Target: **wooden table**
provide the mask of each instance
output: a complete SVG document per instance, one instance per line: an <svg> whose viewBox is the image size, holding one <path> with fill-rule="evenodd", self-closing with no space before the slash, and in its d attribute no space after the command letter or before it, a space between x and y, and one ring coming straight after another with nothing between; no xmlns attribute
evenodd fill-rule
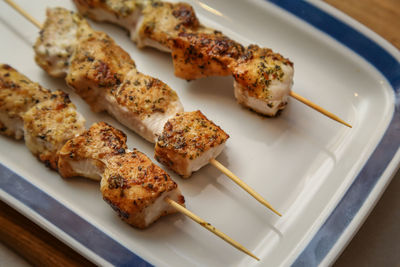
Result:
<svg viewBox="0 0 400 267"><path fill-rule="evenodd" d="M382 198L359 232L334 265L341 266L392 266L400 264L400 227L396 226L400 224L400 198L396 196L400 189L400 173L399 171ZM61 242L7 205L0 201L0 241L15 251L32 264L42 266L88 266L92 264ZM330 4L351 16L377 33L400 49L400 0L325 0ZM387 218L398 219L397 224Z"/></svg>

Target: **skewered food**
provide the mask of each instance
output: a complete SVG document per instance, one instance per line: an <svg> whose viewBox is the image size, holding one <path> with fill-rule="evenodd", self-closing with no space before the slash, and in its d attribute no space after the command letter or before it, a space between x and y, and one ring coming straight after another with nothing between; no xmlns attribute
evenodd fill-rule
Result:
<svg viewBox="0 0 400 267"><path fill-rule="evenodd" d="M234 93L236 98L239 103L254 110L259 113L268 115L275 114L280 110L285 109L292 84L293 71L292 62L275 53L271 50L266 48L261 48L255 45L250 45L245 52L236 62L232 64L232 73L235 79L234 84Z"/></svg>
<svg viewBox="0 0 400 267"><path fill-rule="evenodd" d="M32 82L25 76L18 72L10 66L2 63L0 66L0 130L1 134L13 137L18 140L24 136L23 114L36 104L50 97L50 91L42 88L39 84Z"/></svg>
<svg viewBox="0 0 400 267"><path fill-rule="evenodd" d="M177 185L166 172L156 165L145 155L137 150L129 151L126 145L126 137L124 133L103 122L93 124L89 130L85 131L83 117L77 112L75 107L70 101L67 94L59 91L51 92L34 83L11 67L7 65L0 65L0 81L7 79L7 83L1 82L0 87L0 92L7 92L11 97L2 98L0 105L1 110L5 110L5 107L13 107L15 97L21 96L21 92L27 92L31 94L25 96L27 101L26 111L19 110L18 116L8 117L10 121L14 120L18 121L22 119L25 142L28 149L49 167L58 171L63 177L80 176L101 180L101 190L104 199L118 214L124 221L138 228L143 228L147 227L161 216L177 212L178 211L163 200L167 197L173 200L179 204L184 205L184 199ZM30 95L35 96L42 94L42 101L29 101ZM9 90L11 84L15 84L15 96L12 97L13 90ZM6 135L10 135L7 131L2 131ZM14 134L16 139L21 137ZM18 102L17 107L21 107Z"/></svg>
<svg viewBox="0 0 400 267"><path fill-rule="evenodd" d="M58 152L68 140L82 133L85 129L84 125L85 121L81 115L76 110L75 105L71 103L67 94L61 91L54 91L47 100L41 102L35 105L23 115L24 129L24 139L27 146L34 155L37 155L39 159L52 168L57 170L58 158Z"/></svg>
<svg viewBox="0 0 400 267"><path fill-rule="evenodd" d="M182 205L184 204L184 199L177 185L166 172L156 165L144 154L136 150L119 154L109 158L107 162L107 167L104 172L101 182L101 191L104 199L119 215L126 222L140 228L145 228L160 217L166 215L177 212L176 210L163 200L167 197Z"/></svg>
<svg viewBox="0 0 400 267"><path fill-rule="evenodd" d="M94 31L85 23L79 24L79 20L75 20L81 27L76 32L76 38L84 43L86 39L95 41L94 46L96 53L90 54L92 46L87 46L87 50L75 48L70 58L71 63L67 63L72 66L74 62L74 56L78 59L77 65L77 69L71 68L67 75L67 81L75 82L75 77L70 77L71 72L75 71L78 78L83 81L76 84L78 93L91 105L93 110L102 105L97 104L106 99L103 103L111 103L109 112L118 118L121 122L126 123L124 115L131 115L135 118L131 113L133 109L122 110L124 103L115 103L114 101L120 99L114 95L120 90L121 78L122 77L131 73L120 72L118 67L128 65L134 65L133 62L122 49L115 45L114 41L103 33ZM213 165L245 190L261 203L279 215L281 215L274 208L257 193L215 159L222 150L223 145L216 148L208 149L207 142L213 142L211 140L202 140L203 144L200 143L200 147L207 148L207 152L203 154L196 152L197 159L192 158L194 161L178 162L177 166L183 167L182 169L172 168L177 170L182 175L186 177L192 172L203 166L208 162ZM122 94L124 101L131 100L128 104L130 108L135 106L141 110L150 108L147 104L151 104L151 110L165 113L164 109L158 110L155 103L149 99L144 98L145 104L139 106L139 102L134 102L135 96L133 90L125 90ZM64 26L62 16L70 16L75 14L61 8L56 8L47 12L48 16L54 13L60 18L57 22L58 26L51 27L52 20L47 20L45 24L50 29L60 27L64 30L68 29L70 23ZM157 117L154 123L148 125L157 126L157 132L153 131L151 139L143 133L145 129L139 127L138 133L151 142L154 137L159 137L162 130L162 127L169 116L173 116L176 112L167 112L168 116ZM42 29L41 36L37 42L35 50L37 54L36 58L39 64L43 61L37 59L47 56L41 54L43 49L38 49L43 46L52 46L49 38L44 38L46 29ZM212 139L220 138L219 146L223 144L229 136L218 127L219 131L212 135ZM96 171L102 164L94 166L92 161L84 161L93 165L85 166L86 167L93 167L91 171L91 178L95 179L99 177ZM27 17L39 28L43 28L39 22L29 16L14 4L12 4L20 13ZM204 134L208 137L207 129L196 127L196 135L202 136ZM178 151L171 151L164 154L169 156L168 162L168 166L171 166L171 160L178 158L172 155ZM150 91L154 84L150 76L151 82L145 81L146 89ZM158 97L157 103L163 102L164 98L158 98L159 94L150 93L150 97ZM159 88L163 92L168 91L166 86L156 86L155 93ZM186 138L185 133L182 131L174 133L176 137L180 136ZM134 86L141 86L139 79L134 79ZM87 79L88 85L98 86L99 90L94 90L85 83ZM127 80L128 89L132 82L128 79L124 79L124 83ZM97 35L104 37L100 40L92 38ZM165 162L164 156L159 156L160 161ZM75 56L83 51L87 51L81 56ZM143 120L144 122L146 118L151 118L153 114L149 114ZM171 105L169 101L167 107L173 107L178 105ZM171 98L174 99L174 93L170 93ZM92 62L97 62L91 65L85 61ZM206 125L207 118L203 117L204 122ZM107 57L113 54L115 57L109 58ZM134 129L134 125L127 125ZM109 47L116 48L110 51ZM136 70L136 75L141 75ZM92 97L97 100L94 103ZM124 114L118 111L123 110ZM101 55L96 58L97 54ZM86 168L82 169L86 172Z"/></svg>
<svg viewBox="0 0 400 267"><path fill-rule="evenodd" d="M177 185L166 172L156 165L145 155L137 150L129 151L126 145L126 137L124 133L103 122L93 124L90 129L70 140L63 146L59 153L52 153L54 163L58 163L58 170L63 177L78 175L94 179L101 179L101 191L104 199L118 214L121 219L138 228L145 228L162 216L178 212L182 212L201 225L226 241L238 249L258 260L256 256L241 245L196 215L184 208L185 200ZM18 108L18 116L6 117L9 121L22 119L22 124L32 124L32 112L39 123L37 128L42 121L47 126L52 125L51 131L46 132L46 137L38 147L39 152L48 152L47 144L52 149L55 140L59 140L61 131L64 131L66 126L70 126L70 116L65 117L65 125L63 117L54 112L62 110L69 103L67 94L57 91L53 93L40 87L7 65L0 65L0 69L7 72L0 72L0 81L7 77L7 83L0 83L0 92L6 92L10 97L1 97L0 110L5 111L14 104L10 84L18 84L22 76L25 81L17 88L25 92L34 93L35 89L43 91L48 97L42 102L38 101L25 113ZM50 118L55 116L55 123L51 124ZM9 132L1 130L2 134L10 136ZM63 97L64 104L60 103L60 97ZM68 105L71 113L74 106ZM21 137L14 134L12 136L17 139ZM31 130L30 126L22 128ZM45 164L55 169L51 164ZM21 92L17 90L17 97Z"/></svg>
<svg viewBox="0 0 400 267"><path fill-rule="evenodd" d="M184 207L185 200L177 185L166 172L152 162L146 155L135 149L131 151L126 148L126 137L124 133L103 122L93 124L88 130L69 140L61 149L59 153L54 151L55 145L59 146L66 136L59 133L64 131L78 133L83 127L76 128L83 120L76 121L71 124L71 115L75 113L80 116L66 94L59 91L53 92L42 88L9 66L0 64L0 88L1 96L0 109L7 115L8 108L13 108L14 100L21 96L21 92L29 92L33 96L37 96L37 90L48 96L42 101L27 101L26 112L24 113L21 108L21 103L17 103L17 116L7 118L10 122L21 120L24 125L24 131L29 131L28 138L35 138L44 129L49 129L40 144L35 144L36 151L31 152L51 155L51 164L45 164L54 169L57 162L59 173L64 177L78 175L94 179L100 179L100 188L104 200L116 211L120 218L129 224L138 228L145 228L162 216L178 212L183 213L239 250L258 260L256 256L244 247ZM2 134L10 136L9 132L1 131ZM69 112L68 116L59 116L66 114L65 108ZM32 121L33 116L37 121L37 125ZM65 130L69 125L71 129ZM9 97L4 97L6 92ZM41 128L42 123L46 128ZM33 128L27 125L33 124ZM15 138L21 138L13 134Z"/></svg>
<svg viewBox="0 0 400 267"><path fill-rule="evenodd" d="M234 75L234 93L238 103L259 113L269 116L274 116L281 110L285 108L293 83L293 63L272 50L252 45L245 47L216 30L205 26L200 23L192 7L185 3L173 3L158 1L122 1L74 0L79 12L97 21L107 21L117 24L130 31L132 40L140 47L150 46L163 51L171 53L176 76L188 80L211 76L221 76Z"/></svg>
<svg viewBox="0 0 400 267"><path fill-rule="evenodd" d="M224 148L226 140L230 137L221 128L209 120L199 111L179 113L165 124L164 129L156 144L155 151L155 158L185 178L189 177L191 174L210 162L210 160L219 155Z"/></svg>
<svg viewBox="0 0 400 267"><path fill-rule="evenodd" d="M57 153L68 140L78 135L84 131L84 119L76 110L75 106L70 101L68 95L60 91L50 92L27 78L8 65L2 64L0 67L0 108L1 114L0 119L0 123L3 127L1 133L18 139L24 137L26 144L30 151L49 167L56 170L58 160Z"/></svg>
<svg viewBox="0 0 400 267"><path fill-rule="evenodd" d="M100 189L104 199L117 213L121 219L138 228L145 228L162 216L177 212L174 208L163 200L168 197L183 206L185 201L178 186L165 171L156 165L144 154L137 150L129 151L126 145L126 137L124 133L103 122L92 124L89 130L67 142L59 153L59 167L60 173L63 177L80 176L86 177L100 181Z"/></svg>
<svg viewBox="0 0 400 267"><path fill-rule="evenodd" d="M159 80L141 73L136 70L135 64L126 52L120 47L105 33L95 31L80 17L62 8L56 8L47 10L48 19L45 23L35 47L37 61L45 70L49 67L41 65L42 58L46 58L47 54L42 52L42 47L53 46L63 42L54 40L54 36L49 33L57 28L67 32L69 27L76 35L76 40L69 50L71 54L68 58L68 68L65 72L67 82L91 107L95 111L106 110L124 124L134 130L148 141L157 142L156 159L186 178L221 153L228 135L199 112L183 113L183 108L176 94L170 87ZM173 142L186 142L188 146L177 149L171 149L182 145ZM59 38L67 38L59 34ZM60 57L61 62L65 57ZM57 21L52 17L58 17Z"/></svg>
<svg viewBox="0 0 400 267"><path fill-rule="evenodd" d="M142 74L137 70L134 62L124 50L120 47L106 34L94 31L83 18L63 8L54 8L47 11L47 19L35 46L36 60L39 65L51 75L58 77L61 71L53 71L52 66L69 66L63 69L62 76L66 76L66 82L71 87L89 104L94 112L107 111L122 123L149 141L154 143L160 134L166 121L177 113L183 111L183 107L176 93L167 85L158 79ZM48 59L52 51L56 51L51 60ZM62 51L62 56L58 57L57 51ZM52 31L58 31L59 35L54 35ZM68 46L62 41L67 38ZM46 52L48 47L52 48L51 52Z"/></svg>
<svg viewBox="0 0 400 267"><path fill-rule="evenodd" d="M34 45L35 57L36 62L47 72L54 77L64 77L68 72L70 58L77 44L77 40L76 36L79 30L81 32L90 25L78 14L62 9L49 9L47 12L47 19L43 28L47 30L40 31L40 36Z"/></svg>
<svg viewBox="0 0 400 267"><path fill-rule="evenodd" d="M69 140L58 153L59 158L58 165L60 175L65 178L77 176L81 176L100 181L105 169L108 157L114 155L123 153L127 150L126 139L126 135L121 131L103 122L99 122L91 126L89 130L74 138Z"/></svg>

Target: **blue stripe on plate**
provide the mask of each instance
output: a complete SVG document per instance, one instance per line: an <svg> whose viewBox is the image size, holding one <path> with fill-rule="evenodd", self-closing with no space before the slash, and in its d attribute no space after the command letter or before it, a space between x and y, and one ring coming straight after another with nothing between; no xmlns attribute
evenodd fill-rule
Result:
<svg viewBox="0 0 400 267"><path fill-rule="evenodd" d="M294 262L292 266L318 266L328 253L356 215L364 203L399 148L400 142L400 63L389 53L373 41L359 32L342 22L312 5L304 1L278 0L268 0L305 21L334 38L351 49L369 62L382 73L392 86L395 92L395 110L391 121L384 135L376 148L344 196L310 242Z"/></svg>
<svg viewBox="0 0 400 267"><path fill-rule="evenodd" d="M10 170L0 163L0 188L34 211L80 243L107 261L114 265L121 266L153 266L141 258L116 241L72 211L58 201L23 178Z"/></svg>

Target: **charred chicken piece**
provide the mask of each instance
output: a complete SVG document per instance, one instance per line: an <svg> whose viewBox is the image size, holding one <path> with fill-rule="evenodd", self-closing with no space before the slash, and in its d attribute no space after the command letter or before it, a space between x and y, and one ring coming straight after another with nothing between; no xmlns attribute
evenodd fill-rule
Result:
<svg viewBox="0 0 400 267"><path fill-rule="evenodd" d="M259 113L269 116L275 116L278 111L284 109L287 103L289 94L293 83L293 76L294 74L293 63L289 60L274 52L270 49L265 48L261 48L255 45L250 45L241 57L231 68L234 78L235 96L238 102L244 106L249 108Z"/></svg>
<svg viewBox="0 0 400 267"><path fill-rule="evenodd" d="M150 0L126 0L122 1L118 0L73 0L79 11L79 13L83 15L98 21L108 21L127 28L134 29L141 15L142 10L144 6L151 2L157 2Z"/></svg>
<svg viewBox="0 0 400 267"><path fill-rule="evenodd" d="M163 133L159 138L156 144L155 151L155 158L160 162L167 166L183 177L188 178L193 172L198 170L205 165L212 159L217 157L222 151L229 136L218 126L208 119L199 111L179 113L165 124Z"/></svg>
<svg viewBox="0 0 400 267"><path fill-rule="evenodd" d="M82 133L85 129L84 125L85 121L83 117L76 111L75 105L71 103L67 94L60 91L51 92L50 98L35 105L23 115L24 127L24 136L25 142L30 151L49 167L57 170L58 152L66 142Z"/></svg>
<svg viewBox="0 0 400 267"><path fill-rule="evenodd" d="M59 152L58 169L61 176L65 178L76 176L81 176L100 181L105 169L108 158L115 155L122 154L127 150L126 139L126 134L104 122L100 122L94 124L86 131L80 135L68 141Z"/></svg>
<svg viewBox="0 0 400 267"><path fill-rule="evenodd" d="M0 133L20 140L24 136L23 116L29 109L40 102L49 98L52 93L48 90L43 88L38 84L33 82L10 66L6 64L1 64L0 67Z"/></svg>
<svg viewBox="0 0 400 267"><path fill-rule="evenodd" d="M35 60L39 66L43 68L50 75L54 77L64 77L68 72L70 58L75 49L77 42L76 36L79 30L82 32L85 28L89 27L85 19L83 19L80 15L62 8L48 8L46 12L47 18L40 33L40 35L34 46L35 56Z"/></svg>
<svg viewBox="0 0 400 267"><path fill-rule="evenodd" d="M107 164L101 183L101 191L104 199L118 214L123 220L132 225L139 228L145 228L162 216L176 212L176 210L163 200L166 196L184 206L184 199L177 185L166 172L156 165L144 154L136 150L120 154L109 158Z"/></svg>

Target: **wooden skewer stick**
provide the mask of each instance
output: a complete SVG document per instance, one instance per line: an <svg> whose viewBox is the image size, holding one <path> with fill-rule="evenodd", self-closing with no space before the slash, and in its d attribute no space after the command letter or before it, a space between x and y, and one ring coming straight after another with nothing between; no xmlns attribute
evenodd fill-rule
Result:
<svg viewBox="0 0 400 267"><path fill-rule="evenodd" d="M13 1L11 0L5 0L5 2L11 6L18 12L41 30L42 26L40 22L39 22L33 17L19 6Z"/></svg>
<svg viewBox="0 0 400 267"><path fill-rule="evenodd" d="M283 216L279 212L272 207L262 196L255 191L249 186L240 179L228 169L223 165L215 159L211 159L210 162L215 167L222 172L233 181L246 191L258 201L272 211L279 216Z"/></svg>
<svg viewBox="0 0 400 267"><path fill-rule="evenodd" d="M292 97L310 107L328 117L340 123L341 123L350 128L352 128L352 126L341 119L337 116L330 112L324 109L316 104L305 98L292 91L291 90L290 95Z"/></svg>
<svg viewBox="0 0 400 267"><path fill-rule="evenodd" d="M205 221L181 205L171 199L167 197L164 200L169 204L175 208L177 210L190 218L205 228L213 233L233 246L239 250L259 261L260 259L253 254L240 244L232 239L228 236Z"/></svg>
<svg viewBox="0 0 400 267"><path fill-rule="evenodd" d="M214 159L213 159L209 162L225 174L237 184L245 190L257 200L278 215L281 216L281 214L272 207L265 199L246 184L224 166L220 163ZM15 3L11 0L4 0L10 5L24 17L26 18L40 29L42 28L42 26L37 20L32 17L20 7Z"/></svg>

